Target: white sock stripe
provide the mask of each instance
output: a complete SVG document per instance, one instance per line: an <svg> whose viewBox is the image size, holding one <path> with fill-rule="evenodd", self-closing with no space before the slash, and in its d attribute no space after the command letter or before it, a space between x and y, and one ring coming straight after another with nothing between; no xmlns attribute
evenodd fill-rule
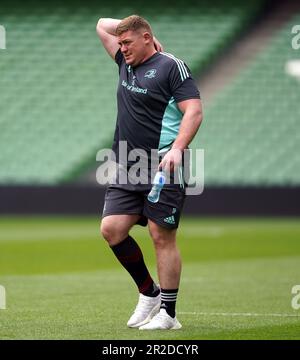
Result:
<svg viewBox="0 0 300 360"><path fill-rule="evenodd" d="M161 292L161 295L164 296L173 296L178 294L176 293L165 293Z"/></svg>
<svg viewBox="0 0 300 360"><path fill-rule="evenodd" d="M177 296L173 296L175 297L161 297L161 300L167 301L170 300L176 300L177 298Z"/></svg>
<svg viewBox="0 0 300 360"><path fill-rule="evenodd" d="M177 293L172 293L168 294L164 293L161 293L161 296L168 296L166 297L171 296L177 296Z"/></svg>
<svg viewBox="0 0 300 360"><path fill-rule="evenodd" d="M165 293L161 292L161 296L177 296L177 293Z"/></svg>
<svg viewBox="0 0 300 360"><path fill-rule="evenodd" d="M160 299L164 302L176 302L177 299Z"/></svg>
<svg viewBox="0 0 300 360"><path fill-rule="evenodd" d="M175 57L174 55L167 53L162 52L161 54L162 54L174 60L177 64L181 77L182 81L183 81L190 76L189 75L183 61Z"/></svg>

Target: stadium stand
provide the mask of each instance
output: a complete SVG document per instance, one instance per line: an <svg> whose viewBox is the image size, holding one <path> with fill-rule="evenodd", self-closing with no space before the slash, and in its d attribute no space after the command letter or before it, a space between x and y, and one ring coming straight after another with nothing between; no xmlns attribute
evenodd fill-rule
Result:
<svg viewBox="0 0 300 360"><path fill-rule="evenodd" d="M1 24L5 26L7 34L7 49L0 52L0 184L57 184L71 181L94 161L97 150L110 146L116 117L115 98L117 71L101 47L95 33L95 25L100 16L121 18L133 13L139 13L150 21L161 42L166 45L166 51L173 52L188 63L193 71L199 71L212 61L235 37L239 31L256 15L264 1L255 1L244 4L234 0L219 2L216 7L210 0L199 4L191 0L172 2L172 9L163 1L154 1L145 8L144 4L133 6L125 2L93 2L81 5L75 1L70 5L56 1L44 3L39 1L1 1ZM206 115L205 140L199 139L205 146L209 160L207 181L214 183L230 159L234 159L235 153L230 157L224 148L232 133L243 136L235 136L236 142L242 146L246 145L244 130L251 141L253 134L247 130L247 110L235 99L240 90L237 83ZM251 160L240 159L230 173L225 176L225 181L234 181L234 170L243 168ZM235 102L224 118L222 104L228 100ZM284 78L285 84L296 89L293 79ZM244 91L249 104L256 100L256 93L251 100ZM242 81L254 81L249 73ZM259 119L257 111L253 106L251 112ZM236 117L230 115L233 109L237 110ZM260 155L258 150L249 159ZM234 127L226 125L229 118ZM261 132L258 128L254 133L260 136ZM273 98L271 94L268 101L272 103ZM261 72L267 63L263 62ZM271 112L267 118L272 121ZM247 152L255 151L250 147Z"/></svg>
<svg viewBox="0 0 300 360"><path fill-rule="evenodd" d="M288 62L299 57L291 45L292 39L291 29L295 24L300 24L300 16L296 15L281 29L276 32L268 46L261 51L247 67L243 69L230 85L217 95L212 104L205 112L205 120L202 128L193 144L194 148L200 147L205 149L205 183L212 185L250 185L271 186L289 185L294 186L300 184L299 131L300 105L300 82L298 78L286 72Z"/></svg>

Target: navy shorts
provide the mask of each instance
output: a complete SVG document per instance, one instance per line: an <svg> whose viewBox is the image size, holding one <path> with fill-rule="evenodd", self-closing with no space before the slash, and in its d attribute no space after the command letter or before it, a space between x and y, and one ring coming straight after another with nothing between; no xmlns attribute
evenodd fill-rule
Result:
<svg viewBox="0 0 300 360"><path fill-rule="evenodd" d="M102 217L110 215L131 214L142 215L137 224L146 226L149 219L160 226L171 229L175 229L178 227L181 213L186 195L185 194L185 190L178 185L173 184L165 185L161 191L159 201L155 203L150 202L147 198L150 188L142 190L141 189L134 191L124 187L123 188L119 185L110 185L106 191L105 200Z"/></svg>

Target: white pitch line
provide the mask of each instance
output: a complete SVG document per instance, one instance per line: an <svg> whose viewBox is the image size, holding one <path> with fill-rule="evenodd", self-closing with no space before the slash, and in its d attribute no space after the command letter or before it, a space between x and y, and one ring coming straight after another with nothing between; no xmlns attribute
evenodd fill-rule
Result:
<svg viewBox="0 0 300 360"><path fill-rule="evenodd" d="M177 312L178 314L187 315L193 315L212 316L235 316L254 317L295 317L300 318L300 315L292 314L286 314L272 313L268 314L254 313L216 313L198 312Z"/></svg>

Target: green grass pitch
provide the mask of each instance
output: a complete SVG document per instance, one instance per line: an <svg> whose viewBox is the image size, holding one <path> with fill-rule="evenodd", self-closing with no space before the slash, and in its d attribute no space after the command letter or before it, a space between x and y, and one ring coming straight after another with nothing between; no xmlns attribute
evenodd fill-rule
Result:
<svg viewBox="0 0 300 360"><path fill-rule="evenodd" d="M1 217L0 222L0 284L5 287L7 295L7 309L0 311L0 339L200 339L300 339L300 310L292 309L292 287L300 283L300 219L231 219L211 218L183 219L178 234L178 244L182 254L183 268L176 314L184 327L178 331L166 331L142 332L136 329L127 329L126 323L136 304L138 295L135 286L126 271L122 269L103 239L98 234L98 218L92 217ZM144 256L153 276L157 280L153 248L147 229L136 226L132 232L144 252Z"/></svg>

